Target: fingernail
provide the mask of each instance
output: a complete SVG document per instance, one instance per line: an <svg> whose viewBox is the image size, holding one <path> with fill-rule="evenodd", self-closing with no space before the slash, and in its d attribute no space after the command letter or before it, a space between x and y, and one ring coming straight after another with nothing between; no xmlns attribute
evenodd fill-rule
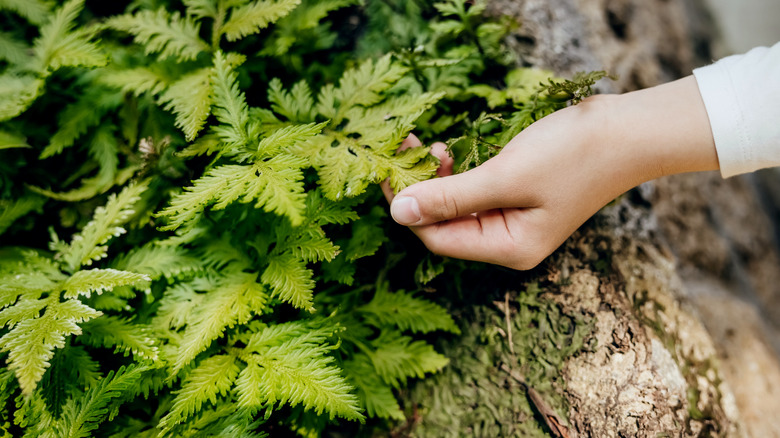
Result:
<svg viewBox="0 0 780 438"><path fill-rule="evenodd" d="M394 220L400 224L405 225L413 225L421 220L421 215L418 203L414 197L396 197L391 204L391 214Z"/></svg>

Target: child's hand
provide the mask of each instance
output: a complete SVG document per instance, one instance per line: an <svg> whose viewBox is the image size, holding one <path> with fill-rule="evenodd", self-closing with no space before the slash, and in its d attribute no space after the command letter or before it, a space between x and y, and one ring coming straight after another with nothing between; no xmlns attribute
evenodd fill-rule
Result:
<svg viewBox="0 0 780 438"><path fill-rule="evenodd" d="M393 197L389 187L385 187L393 218L401 224L409 226L432 252L446 256L492 263L518 269L531 269L551 253L586 220L615 197L641 183L661 176L680 172L718 169L718 164L708 119L694 77L689 77L662 86L618 96L597 96L553 114L535 123L517 136L498 155L477 168L459 175L452 175L452 159L448 157L442 143L433 144L432 152L443 160L438 178L410 186ZM410 136L404 147L418 146L420 141Z"/></svg>

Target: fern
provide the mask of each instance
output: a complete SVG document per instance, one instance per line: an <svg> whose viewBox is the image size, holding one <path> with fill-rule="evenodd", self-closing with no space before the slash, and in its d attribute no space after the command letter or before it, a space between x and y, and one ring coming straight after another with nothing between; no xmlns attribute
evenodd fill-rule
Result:
<svg viewBox="0 0 780 438"><path fill-rule="evenodd" d="M225 23L222 29L228 41L235 41L257 32L290 13L294 8L300 4L300 0L258 0L232 10L230 17Z"/></svg>
<svg viewBox="0 0 780 438"><path fill-rule="evenodd" d="M4 9L13 11L26 19L31 23L39 25L45 22L50 11L51 6L50 3L40 0L0 0L0 10Z"/></svg>
<svg viewBox="0 0 780 438"><path fill-rule="evenodd" d="M354 420L362 420L363 416L358 411L356 398L351 393L351 388L340 374L339 369L333 365L334 359L326 354L332 347L321 344L331 334L333 329L326 327L314 329L298 324L285 324L259 331L250 339L241 357L247 364L238 381L239 400L242 405L255 408L286 404L293 406L301 404L306 410L313 410L318 414L327 412L330 418L337 416Z"/></svg>
<svg viewBox="0 0 780 438"><path fill-rule="evenodd" d="M106 21L104 25L107 27L132 34L136 43L143 46L146 54L157 53L159 58L173 57L182 61L195 59L201 52L208 51L210 47L199 37L200 27L197 22L188 17L181 17L178 12L169 13L161 8L156 11L142 10L133 15L128 14L114 17Z"/></svg>
<svg viewBox="0 0 780 438"><path fill-rule="evenodd" d="M459 329L445 309L429 301L414 297L413 295L403 291L389 292L387 283L379 283L374 298L367 304L357 309L357 311L367 313L367 323L379 326L386 325L394 325L404 331L427 333L432 331L441 330L454 333L459 333Z"/></svg>
<svg viewBox="0 0 780 438"><path fill-rule="evenodd" d="M122 102L121 96L105 92L105 90L99 90L85 95L77 102L68 106L61 114L59 122L60 129L52 136L48 144L41 154L40 158L47 158L61 153L65 148L73 146L78 138L86 133L88 129L99 125L106 113L118 107Z"/></svg>
<svg viewBox="0 0 780 438"><path fill-rule="evenodd" d="M0 200L0 236L18 219L25 216L34 211L40 212L45 201L44 198L36 196L26 196L13 201L7 200Z"/></svg>
<svg viewBox="0 0 780 438"><path fill-rule="evenodd" d="M96 429L100 423L106 420L110 421L116 416L121 402L135 394L135 389L150 367L144 366L121 367L117 372L111 371L106 377L80 397L71 399L65 404L62 415L54 425L57 437L80 438L92 436L90 432Z"/></svg>
<svg viewBox="0 0 780 438"><path fill-rule="evenodd" d="M82 325L83 334L77 338L82 343L97 347L115 347L114 353L122 352L125 356L131 353L140 359L154 361L158 361L158 350L148 328L118 317L106 315L90 321Z"/></svg>
<svg viewBox="0 0 780 438"><path fill-rule="evenodd" d="M413 341L411 337L394 335L384 333L382 337L378 338L372 343L377 349L369 354L371 361L379 376L388 384L396 388L405 383L408 377L414 377L421 378L427 373L438 371L449 363L449 359L434 351L432 346L422 341Z"/></svg>
<svg viewBox="0 0 780 438"><path fill-rule="evenodd" d="M79 323L98 317L102 314L75 300L68 300L62 303L48 299L41 300L22 299L18 304L0 311L0 322L9 328L8 332L0 338L0 351L8 352L8 369L15 371L22 392L27 396L31 396L37 384L41 379L54 353L54 348L64 348L66 336L81 334ZM43 315L36 316L43 308Z"/></svg>
<svg viewBox="0 0 780 438"><path fill-rule="evenodd" d="M20 75L13 73L5 73L0 76L0 122L14 118L26 110L38 96L41 92L44 85L44 80L32 75Z"/></svg>
<svg viewBox="0 0 780 438"><path fill-rule="evenodd" d="M179 390L169 413L159 421L163 433L167 432L174 426L180 423L196 412L201 410L203 403L208 401L216 405L218 395L224 396L231 388L240 370L239 365L235 358L230 355L216 355L203 360L197 367L190 372Z"/></svg>
<svg viewBox="0 0 780 438"><path fill-rule="evenodd" d="M202 128L210 112L211 101L210 97L211 91L209 78L211 69L204 68L191 73L172 84L160 95L159 100L166 110L173 111L176 115L176 126L184 131L187 139L192 140Z"/></svg>
<svg viewBox="0 0 780 438"><path fill-rule="evenodd" d="M208 293L199 306L194 308L194 314L189 316L187 329L181 339L173 367L174 375L209 346L211 342L221 336L226 328L231 328L238 324L246 324L252 316L263 311L267 300L267 296L264 288L255 282L255 276L251 274L235 275L235 276Z"/></svg>
<svg viewBox="0 0 780 438"><path fill-rule="evenodd" d="M96 44L89 41L92 37L93 30L86 28L74 29L75 20L83 8L83 0L70 0L55 12L51 20L40 29L40 37L36 40L33 48L40 71L45 72L56 70L62 67L93 67L104 66L107 62L107 58Z"/></svg>
<svg viewBox="0 0 780 438"><path fill-rule="evenodd" d="M91 222L87 224L81 232L73 237L70 245L62 248L57 257L63 260L67 268L73 270L82 265L91 265L93 261L102 259L107 255L105 243L113 237L123 234L125 230L121 225L128 220L134 212L133 205L140 199L140 195L148 186L147 182L129 185L117 195L111 195L105 206L97 208Z"/></svg>

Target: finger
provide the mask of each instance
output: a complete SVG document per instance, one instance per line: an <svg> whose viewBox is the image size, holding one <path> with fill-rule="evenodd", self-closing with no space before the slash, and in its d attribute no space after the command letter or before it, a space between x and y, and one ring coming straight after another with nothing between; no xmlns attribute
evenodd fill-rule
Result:
<svg viewBox="0 0 780 438"><path fill-rule="evenodd" d="M419 226L464 216L471 213L499 208L514 207L534 207L538 205L538 201L530 190L525 190L512 181L510 169L500 161L490 160L481 166L461 174L420 182L404 189L396 196L391 205L391 214L398 223L409 226Z"/></svg>
<svg viewBox="0 0 780 438"><path fill-rule="evenodd" d="M437 176L442 177L449 176L453 174L454 159L453 158L447 149L447 145L442 142L437 142L432 144L430 153L440 160L440 165L437 171Z"/></svg>
<svg viewBox="0 0 780 438"><path fill-rule="evenodd" d="M515 269L527 270L535 266L555 248L542 247L531 237L535 234L530 232L533 224L528 217L534 213L530 210L518 209L496 209L420 227L411 228L429 250L439 255L500 265Z"/></svg>

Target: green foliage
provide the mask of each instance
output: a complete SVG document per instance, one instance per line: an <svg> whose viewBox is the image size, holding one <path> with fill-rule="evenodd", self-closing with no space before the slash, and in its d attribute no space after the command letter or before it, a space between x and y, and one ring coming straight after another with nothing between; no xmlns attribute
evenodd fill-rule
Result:
<svg viewBox="0 0 780 438"><path fill-rule="evenodd" d="M601 73L548 81L549 72L511 68L500 41L515 24L486 18L483 2L455 0L429 5L420 1L294 0L157 0L132 2L122 14L104 16L109 7L70 1L0 0L0 239L0 434L33 436L264 436L289 432L313 437L352 421L374 427L406 417L398 396L410 382L444 370L450 360L432 347L432 338L460 332L438 295L422 295L444 277L457 279L470 270L420 253L413 237L393 226L377 185L387 179L393 191L434 176L438 164L425 147L398 150L411 131L427 143L448 139L464 170L496 154L508 135L588 94Z"/></svg>

